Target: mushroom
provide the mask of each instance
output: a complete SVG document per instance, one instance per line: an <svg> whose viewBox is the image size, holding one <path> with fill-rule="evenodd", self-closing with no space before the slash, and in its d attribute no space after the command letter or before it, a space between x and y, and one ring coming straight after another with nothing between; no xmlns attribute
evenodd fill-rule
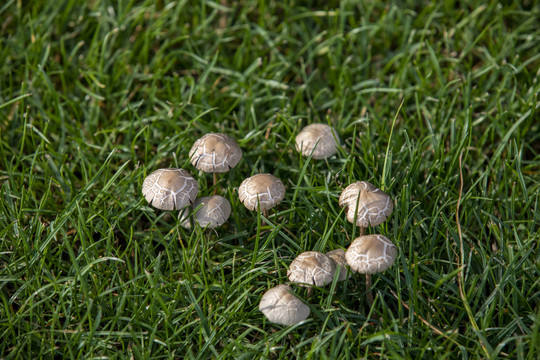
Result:
<svg viewBox="0 0 540 360"><path fill-rule="evenodd" d="M382 235L367 235L356 238L351 244L347 250L345 255L348 265L352 270L362 274L366 274L366 288L368 292L367 296L370 303L373 303L373 296L371 290L371 274L380 273L386 270L394 263L397 254L397 250L395 246L389 239Z"/></svg>
<svg viewBox="0 0 540 360"><path fill-rule="evenodd" d="M197 209L193 219L203 228L207 227L210 228L215 228L224 224L228 219L231 213L231 206L229 201L224 197L217 195L206 197L202 197L195 200L191 207L193 209ZM179 215L182 226L189 229L191 228L191 222L188 215L189 215L190 209L184 209Z"/></svg>
<svg viewBox="0 0 540 360"><path fill-rule="evenodd" d="M195 141L189 153L191 164L201 171L214 174L214 186L217 182L216 173L220 173L227 172L238 164L242 156L242 150L234 139L224 134L218 133L209 133Z"/></svg>
<svg viewBox="0 0 540 360"><path fill-rule="evenodd" d="M351 184L343 190L339 199L339 205L347 208L347 218L349 222L354 223L361 228L361 234L365 227L378 225L385 221L392 212L394 206L391 197L384 192L368 182L364 181L360 181Z"/></svg>
<svg viewBox="0 0 540 360"><path fill-rule="evenodd" d="M341 249L337 249L326 253L326 257L327 256L334 261L336 270L336 275L339 268L339 274L338 281L343 281L350 277L351 273L349 269L345 255L345 251Z"/></svg>
<svg viewBox="0 0 540 360"><path fill-rule="evenodd" d="M262 297L259 305L259 309L268 319L271 322L283 325L293 325L307 319L310 313L310 308L291 292L290 286L282 284L267 290Z"/></svg>
<svg viewBox="0 0 540 360"><path fill-rule="evenodd" d="M312 124L304 127L296 137L296 149L305 156L311 156L315 159L326 159L337 153L339 145L339 138L335 130L327 124L316 124Z"/></svg>
<svg viewBox="0 0 540 360"><path fill-rule="evenodd" d="M334 261L323 253L312 251L308 251L300 254L291 263L287 275L291 282L298 283L302 286L316 285L320 287L332 282L336 268Z"/></svg>
<svg viewBox="0 0 540 360"><path fill-rule="evenodd" d="M171 168L169 169L159 169L153 172L145 178L142 188L142 193L146 200L153 206L162 210L167 210L182 209L194 201L198 192L198 183L186 170Z"/></svg>
<svg viewBox="0 0 540 360"><path fill-rule="evenodd" d="M264 212L280 203L284 197L285 193L285 188L280 179L270 174L257 174L244 180L241 184L238 190L239 200L244 204L246 208L252 211L259 209Z"/></svg>

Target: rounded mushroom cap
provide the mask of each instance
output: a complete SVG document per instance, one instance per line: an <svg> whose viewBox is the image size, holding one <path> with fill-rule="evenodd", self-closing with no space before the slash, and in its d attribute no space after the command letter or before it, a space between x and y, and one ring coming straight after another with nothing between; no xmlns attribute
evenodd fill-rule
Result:
<svg viewBox="0 0 540 360"><path fill-rule="evenodd" d="M259 305L259 309L268 319L271 322L283 325L293 325L306 319L310 313L309 307L293 294L289 286L282 284L268 290L262 297Z"/></svg>
<svg viewBox="0 0 540 360"><path fill-rule="evenodd" d="M336 131L333 128L326 124L312 124L303 128L296 137L296 147L304 156L308 156L312 154L312 159L325 159L337 153L339 144L337 143L340 141Z"/></svg>
<svg viewBox="0 0 540 360"><path fill-rule="evenodd" d="M242 156L242 150L234 139L224 134L218 133L209 133L195 141L189 153L192 165L205 172L216 173L226 172L237 165Z"/></svg>
<svg viewBox="0 0 540 360"><path fill-rule="evenodd" d="M360 181L351 184L343 190L339 199L339 205L343 207L347 207L347 218L349 222L353 223L356 215L356 225L362 227L375 226L380 224L385 221L392 212L394 206L392 200L389 195L368 182L364 181Z"/></svg>
<svg viewBox="0 0 540 360"><path fill-rule="evenodd" d="M245 206L248 210L257 210L257 201L259 204L261 212L262 211L268 210L281 202L285 194L285 188L280 179L270 174L257 174L244 180L238 189L239 199Z"/></svg>
<svg viewBox="0 0 540 360"><path fill-rule="evenodd" d="M322 286L332 282L335 272L335 265L334 261L322 253L314 251L307 251L299 255L291 263L287 275L291 282L298 283L302 286L313 285L318 286Z"/></svg>
<svg viewBox="0 0 540 360"><path fill-rule="evenodd" d="M364 236L360 236L353 241L346 252L346 259L349 266L354 271L364 274L371 274L383 272L387 269L394 263L397 253L396 246L388 239L382 235L368 235Z"/></svg>
<svg viewBox="0 0 540 360"><path fill-rule="evenodd" d="M153 206L159 209L166 210L178 210L183 208L195 200L198 192L198 183L186 170L171 168L169 169L159 169L153 172L145 178L142 188L142 193L146 200Z"/></svg>
<svg viewBox="0 0 540 360"><path fill-rule="evenodd" d="M326 253L327 256L334 261L336 270L336 274L339 267L339 276L338 281L343 281L350 277L351 273L349 269L345 255L345 251L341 249L337 249Z"/></svg>
<svg viewBox="0 0 540 360"><path fill-rule="evenodd" d="M191 207L193 209L199 208L194 215L194 220L198 222L201 227L215 228L224 224L228 219L231 213L231 206L229 201L225 198L215 194L214 196L202 197L195 200ZM191 228L191 222L189 216L190 209L184 209L179 215L182 227Z"/></svg>

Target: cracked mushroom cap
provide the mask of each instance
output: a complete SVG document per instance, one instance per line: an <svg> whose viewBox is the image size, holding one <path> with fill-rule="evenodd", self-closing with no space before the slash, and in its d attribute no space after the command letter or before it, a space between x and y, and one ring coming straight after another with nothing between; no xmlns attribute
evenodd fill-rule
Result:
<svg viewBox="0 0 540 360"><path fill-rule="evenodd" d="M160 169L153 172L145 178L142 188L142 193L146 200L153 206L162 210L180 210L194 201L198 192L198 183L186 170L182 169L169 168L171 169Z"/></svg>
<svg viewBox="0 0 540 360"><path fill-rule="evenodd" d="M396 258L397 252L396 246L387 238L382 235L368 235L364 236L360 236L353 241L346 252L346 259L349 266L354 271L364 274L371 274L383 272L393 264Z"/></svg>
<svg viewBox="0 0 540 360"><path fill-rule="evenodd" d="M257 201L259 204L261 212L267 210L279 204L285 196L285 188L280 179L270 174L257 174L244 180L241 184L238 190L239 200L244 204L246 208L252 211L257 210Z"/></svg>
<svg viewBox="0 0 540 360"><path fill-rule="evenodd" d="M195 141L189 153L192 165L203 172L216 173L226 172L237 165L242 156L242 150L234 139L224 134L218 133L209 133Z"/></svg>
<svg viewBox="0 0 540 360"><path fill-rule="evenodd" d="M340 141L336 131L328 125L324 124L312 124L303 128L296 137L296 149L305 156L308 156L312 154L312 159L326 159L337 153L339 145L338 142Z"/></svg>
<svg viewBox="0 0 540 360"><path fill-rule="evenodd" d="M332 282L335 272L335 264L333 260L324 254L316 251L307 251L299 255L291 263L287 275L291 282L298 283L302 286L314 285L320 287Z"/></svg>
<svg viewBox="0 0 540 360"><path fill-rule="evenodd" d="M195 200L190 209L184 209L179 216L182 226L186 228L191 228L191 222L189 216L190 210L199 208L194 215L194 220L197 221L201 228L215 228L224 224L228 219L231 213L231 206L229 201L225 198L215 194L214 196L202 197Z"/></svg>
<svg viewBox="0 0 540 360"><path fill-rule="evenodd" d="M334 261L336 269L336 274L339 267L339 276L338 281L343 281L351 276L351 272L347 263L345 255L345 251L341 249L337 249L326 253L327 256Z"/></svg>
<svg viewBox="0 0 540 360"><path fill-rule="evenodd" d="M283 325L293 325L307 319L310 313L309 307L293 294L289 286L282 284L268 290L262 297L259 305L259 309L268 319L271 322Z"/></svg>
<svg viewBox="0 0 540 360"><path fill-rule="evenodd" d="M353 224L356 216L356 225L362 227L375 226L380 224L386 220L393 211L394 205L389 195L368 182L364 181L361 181L351 184L343 190L339 199L339 205L343 207L347 207L347 220Z"/></svg>

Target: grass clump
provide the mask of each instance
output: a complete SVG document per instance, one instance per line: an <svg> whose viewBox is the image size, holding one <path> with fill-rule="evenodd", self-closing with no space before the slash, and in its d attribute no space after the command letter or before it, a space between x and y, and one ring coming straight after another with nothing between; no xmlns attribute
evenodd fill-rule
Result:
<svg viewBox="0 0 540 360"><path fill-rule="evenodd" d="M538 109L540 51L539 8L535 1L445 3L329 1L322 5L247 0L242 3L143 1L10 1L0 6L0 335L0 357L7 358L255 358L491 358L535 359L539 352L540 314L539 257L540 129ZM398 246L398 257L392 269L373 278L375 302L370 308L361 276L323 289L309 299L312 315L304 324L288 327L270 325L257 309L262 293L286 279L287 266L298 254L307 250L326 251L349 245L355 231L336 202L343 187L356 180L368 180L391 195L397 205L389 221L373 230L385 235ZM232 214L227 225L212 231L184 230L174 215L149 208L140 192L144 176L160 167L190 168L188 153L194 141L206 132L223 132L237 139L245 155L241 163L230 172L221 194L231 200ZM264 171L281 178L289 192L282 203L267 217L252 214L238 201L236 188L245 177ZM294 137L304 125L316 122L331 123L345 144L336 157L320 162L304 158L295 150ZM199 178L200 189L211 189L210 180Z"/></svg>

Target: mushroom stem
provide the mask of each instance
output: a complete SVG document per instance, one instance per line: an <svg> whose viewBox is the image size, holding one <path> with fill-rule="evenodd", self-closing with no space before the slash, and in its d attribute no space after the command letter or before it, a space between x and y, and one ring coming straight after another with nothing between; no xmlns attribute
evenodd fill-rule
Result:
<svg viewBox="0 0 540 360"><path fill-rule="evenodd" d="M313 292L313 287L309 287L307 290L306 298L310 298L312 296Z"/></svg>
<svg viewBox="0 0 540 360"><path fill-rule="evenodd" d="M363 236L365 233L365 229L367 229L363 227L359 227L359 236Z"/></svg>
<svg viewBox="0 0 540 360"><path fill-rule="evenodd" d="M263 216L266 218L268 218L268 210L263 210Z"/></svg>
<svg viewBox="0 0 540 360"><path fill-rule="evenodd" d="M268 125L265 135L265 140L268 140L270 135L272 126L273 125L273 121L272 119Z"/></svg>
<svg viewBox="0 0 540 360"><path fill-rule="evenodd" d="M219 28L222 30L226 28L227 24L227 14L224 10L221 14L219 21ZM220 0L220 5L224 6L225 8L227 5L227 1L225 0Z"/></svg>
<svg viewBox="0 0 540 360"><path fill-rule="evenodd" d="M372 304L373 306L373 301L374 301L372 292L371 287L371 274L366 274L366 285L367 295L367 299L371 308Z"/></svg>
<svg viewBox="0 0 540 360"><path fill-rule="evenodd" d="M213 184L215 188L214 190L214 194L218 193L217 192L217 188L216 185L218 181L217 177L217 173L214 172L213 175Z"/></svg>

